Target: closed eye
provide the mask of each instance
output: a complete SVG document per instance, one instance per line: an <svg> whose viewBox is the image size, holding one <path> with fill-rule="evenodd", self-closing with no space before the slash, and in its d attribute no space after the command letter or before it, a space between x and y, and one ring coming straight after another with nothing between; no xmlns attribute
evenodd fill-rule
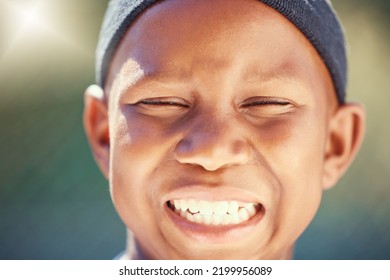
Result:
<svg viewBox="0 0 390 280"><path fill-rule="evenodd" d="M261 106L272 105L283 106L292 105L292 103L291 102L284 99L271 97L253 97L246 100L241 104L241 108L247 108L253 106Z"/></svg>
<svg viewBox="0 0 390 280"><path fill-rule="evenodd" d="M167 107L178 107L189 108L189 107L188 103L184 100L180 98L173 98L169 97L167 98L154 98L144 99L139 101L134 105L143 106L153 106L160 107L158 106Z"/></svg>
<svg viewBox="0 0 390 280"><path fill-rule="evenodd" d="M284 98L273 97L261 96L252 97L247 99L240 104L240 110L247 115L257 119L272 118L277 117L284 116L295 111L297 108L296 104L291 101Z"/></svg>
<svg viewBox="0 0 390 280"><path fill-rule="evenodd" d="M128 104L135 110L133 111L141 115L167 119L167 118L172 119L172 118L181 117L189 111L191 104L182 98L176 97L156 97L154 98L150 98L142 99L132 104Z"/></svg>

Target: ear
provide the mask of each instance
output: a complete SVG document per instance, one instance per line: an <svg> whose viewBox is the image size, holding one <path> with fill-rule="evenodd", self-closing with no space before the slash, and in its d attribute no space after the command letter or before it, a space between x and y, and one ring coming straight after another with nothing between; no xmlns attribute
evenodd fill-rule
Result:
<svg viewBox="0 0 390 280"><path fill-rule="evenodd" d="M325 157L323 177L323 188L328 189L334 186L344 173L352 162L358 151L364 138L365 128L365 110L360 104L348 104L340 105L335 113L331 116L325 152Z"/></svg>
<svg viewBox="0 0 390 280"><path fill-rule="evenodd" d="M109 160L110 146L109 133L108 116L107 103L104 96L103 90L98 85L91 85L86 90L84 98L84 108L83 119L85 132L91 148L95 160L104 176L108 179L109 169Z"/></svg>

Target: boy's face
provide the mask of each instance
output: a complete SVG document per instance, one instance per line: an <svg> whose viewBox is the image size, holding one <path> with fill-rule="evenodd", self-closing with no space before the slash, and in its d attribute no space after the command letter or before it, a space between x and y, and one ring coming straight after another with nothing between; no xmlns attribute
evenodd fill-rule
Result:
<svg viewBox="0 0 390 280"><path fill-rule="evenodd" d="M329 123L338 106L330 77L321 59L308 41L286 18L267 6L255 0L235 1L170 0L160 2L139 17L125 36L112 62L106 84L109 136L105 148L107 152L96 157L109 180L113 201L121 218L134 235L142 252L149 258L162 259L257 259L290 258L295 241L311 221L319 206L324 185L325 168L329 149ZM181 209L185 204L190 206L190 210Z"/></svg>

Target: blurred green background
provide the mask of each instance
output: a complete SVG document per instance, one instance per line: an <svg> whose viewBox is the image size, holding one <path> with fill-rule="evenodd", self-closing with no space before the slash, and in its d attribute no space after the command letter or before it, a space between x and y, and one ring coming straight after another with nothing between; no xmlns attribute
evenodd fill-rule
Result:
<svg viewBox="0 0 390 280"><path fill-rule="evenodd" d="M102 18L107 4L107 0L0 0L0 223L0 259L111 259L125 247L125 230L111 204L107 183L98 170L92 158L82 127L83 92L88 85L94 82L94 51ZM323 203L316 218L298 242L295 257L299 259L390 259L390 147L390 111L388 107L390 103L390 1L334 0L334 5L344 23L349 44L349 77L348 98L364 103L368 113L366 138L361 151L346 175L335 188L325 193Z"/></svg>

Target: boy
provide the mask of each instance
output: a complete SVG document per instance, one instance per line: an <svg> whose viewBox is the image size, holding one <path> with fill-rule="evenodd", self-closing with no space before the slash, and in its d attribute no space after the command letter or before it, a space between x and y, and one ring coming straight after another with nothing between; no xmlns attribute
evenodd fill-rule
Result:
<svg viewBox="0 0 390 280"><path fill-rule="evenodd" d="M293 257L294 243L313 218L320 204L322 192L335 184L350 164L359 148L364 135L364 111L361 106L345 102L346 65L343 33L329 1L288 0L282 1L232 0L194 0L126 1L117 0L110 3L102 29L97 54L97 78L100 86L92 86L87 89L85 97L84 125L95 160L108 180L114 205L128 230L128 245L123 259L288 259Z"/></svg>

